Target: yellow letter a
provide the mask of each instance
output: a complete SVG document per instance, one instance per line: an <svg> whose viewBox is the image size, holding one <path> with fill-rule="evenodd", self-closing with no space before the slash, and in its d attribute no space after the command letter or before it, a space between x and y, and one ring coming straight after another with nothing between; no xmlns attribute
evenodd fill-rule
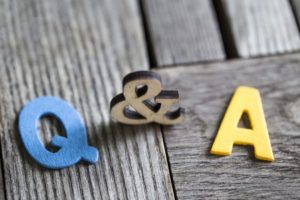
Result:
<svg viewBox="0 0 300 200"><path fill-rule="evenodd" d="M211 150L211 154L224 155L230 155L232 151L233 144L246 145L254 145L255 158L268 161L273 161L274 159L270 142L266 123L262 106L260 95L258 90L254 88L246 87L238 87L232 98L232 99L226 112L218 132ZM240 128L239 129L238 124L243 113L247 114L252 127L252 129Z"/></svg>

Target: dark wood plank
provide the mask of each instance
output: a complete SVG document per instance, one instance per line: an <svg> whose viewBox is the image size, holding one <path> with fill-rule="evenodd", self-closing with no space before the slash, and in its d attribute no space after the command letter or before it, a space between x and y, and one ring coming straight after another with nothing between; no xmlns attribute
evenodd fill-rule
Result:
<svg viewBox="0 0 300 200"><path fill-rule="evenodd" d="M250 57L268 55L295 51L300 49L300 40L299 33L294 16L293 15L292 9L288 0L267 0L263 1L259 0L222 0L223 5L225 12L227 15L235 43L238 56L243 57Z"/></svg>
<svg viewBox="0 0 300 200"><path fill-rule="evenodd" d="M298 0L291 0L291 4L293 8L294 12L295 15L297 19L298 27L300 27L300 23L299 25L300 21L300 1Z"/></svg>
<svg viewBox="0 0 300 200"><path fill-rule="evenodd" d="M7 199L144 199L170 199L174 198L160 127L156 126L146 126L134 127L124 126L111 122L109 114L109 103L111 98L121 91L121 82L124 75L131 71L148 69L143 33L139 16L139 8L135 0L76 0L72 1L66 0L37 1L33 0L6 0L1 3L0 18L1 39L0 44L0 59L1 89L0 98L1 106L0 115L2 152L4 156L4 166ZM47 170L37 165L28 155L21 143L16 125L18 113L23 105L33 98L42 95L52 95L60 97L70 102L82 115L87 126L89 143L97 147L101 154L100 161L95 165L80 163L75 166L61 170ZM40 136L48 143L53 135L49 130Z"/></svg>
<svg viewBox="0 0 300 200"><path fill-rule="evenodd" d="M207 0L195 0L191 1L187 0L144 0L142 1L146 16L146 20L149 27L150 36L152 44L154 56L158 67L169 65L202 61L215 60L219 60L224 59L225 55L218 25L211 1Z"/></svg>
<svg viewBox="0 0 300 200"><path fill-rule="evenodd" d="M296 54L269 58L265 58L203 65L189 66L158 70L163 77L166 88L178 89L181 97L182 106L186 108L186 119L184 124L171 127L164 127L163 130L172 172L178 199L300 199L300 193L300 82L300 54ZM231 156L224 157L214 156L208 153L211 147L225 110L234 91L240 85L256 87L260 90L273 151L276 160L272 163L259 161L254 159L252 148L235 146Z"/></svg>

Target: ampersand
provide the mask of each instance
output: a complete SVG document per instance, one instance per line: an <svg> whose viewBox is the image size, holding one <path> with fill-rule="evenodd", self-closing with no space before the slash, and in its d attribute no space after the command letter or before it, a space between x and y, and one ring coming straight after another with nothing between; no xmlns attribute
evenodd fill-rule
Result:
<svg viewBox="0 0 300 200"><path fill-rule="evenodd" d="M79 114L73 107L63 100L53 97L39 97L31 102L22 109L19 116L19 130L23 144L28 152L34 160L43 166L48 168L57 169L70 166L78 162L82 159L90 163L94 163L98 160L99 154L97 149L88 145L85 126ZM38 136L37 123L39 119L44 116L52 116L58 119L64 127L67 137L64 137L56 135L52 138L51 145L61 148L56 152L51 152L46 149L40 141Z"/></svg>
<svg viewBox="0 0 300 200"><path fill-rule="evenodd" d="M156 73L148 71L138 71L129 74L123 78L123 93L116 96L112 99L110 107L112 117L116 120L122 123L136 125L141 124L145 124L153 122L166 125L178 124L183 122L183 109L179 107L172 109L174 105L178 105L179 97L178 91L172 90L162 90L161 79L160 75Z"/></svg>

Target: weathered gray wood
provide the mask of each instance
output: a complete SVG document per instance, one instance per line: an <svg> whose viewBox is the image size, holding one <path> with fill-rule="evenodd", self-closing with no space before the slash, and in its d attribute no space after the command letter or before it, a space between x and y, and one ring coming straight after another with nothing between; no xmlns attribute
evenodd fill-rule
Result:
<svg viewBox="0 0 300 200"><path fill-rule="evenodd" d="M0 171L1 169L0 174L0 199L3 200L5 199L5 188L4 184L5 182L4 183L3 170L2 162L4 161L2 161L3 157L1 155ZM1 128L1 124L0 127L0 132L2 132ZM2 138L1 139L2 141Z"/></svg>
<svg viewBox="0 0 300 200"><path fill-rule="evenodd" d="M232 32L236 47L237 53L240 57L249 57L267 55L294 51L300 49L300 41L299 32L292 11L289 1L285 0L263 0L265 1L257 0L222 0L225 11L228 17L229 23L232 29Z"/></svg>
<svg viewBox="0 0 300 200"><path fill-rule="evenodd" d="M148 68L141 22L139 18L139 8L134 0L73 0L44 0L40 1L30 0L5 0L1 2L0 19L0 63L1 82L0 103L1 144L4 157L4 166L7 199L170 199L174 198L161 132L159 126L144 126L134 127L124 126L111 122L109 114L109 103L111 98L121 91L121 82L124 75L133 70L144 70ZM51 95L58 96L70 102L82 115L87 126L89 143L97 147L101 154L100 161L95 165L80 163L75 166L61 170L47 170L37 165L26 152L20 140L17 128L17 116L22 106L32 99L42 95ZM52 133L47 131L41 137L49 143Z"/></svg>
<svg viewBox="0 0 300 200"><path fill-rule="evenodd" d="M150 36L155 60L159 67L166 65L195 62L199 61L218 60L224 59L225 55L218 25L211 1L207 0L144 0L142 1L146 16L146 20L149 27Z"/></svg>
<svg viewBox="0 0 300 200"><path fill-rule="evenodd" d="M236 61L212 64L192 66L185 66L174 68L158 70L163 78L166 88L178 89L181 97L181 105L186 108L186 119L184 124L171 127L164 127L163 130L173 178L178 199L300 199L300 193L300 77L300 54L250 60ZM272 163L255 160L251 148L235 146L231 156L223 157L210 155L209 152L224 113L232 94L239 85L253 86L260 90L273 151L276 160Z"/></svg>
<svg viewBox="0 0 300 200"><path fill-rule="evenodd" d="M294 13L296 16L298 24L298 28L300 26L299 22L300 24L300 1L298 0L291 0L291 4L294 10Z"/></svg>

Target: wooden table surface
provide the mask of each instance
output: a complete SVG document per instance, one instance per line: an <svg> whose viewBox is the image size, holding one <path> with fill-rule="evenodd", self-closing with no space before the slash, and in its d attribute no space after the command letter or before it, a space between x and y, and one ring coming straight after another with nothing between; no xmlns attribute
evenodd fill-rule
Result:
<svg viewBox="0 0 300 200"><path fill-rule="evenodd" d="M0 142L1 146L0 199L131 199L268 199L300 199L300 0L292 0L137 0L0 0ZM17 128L18 113L25 104L36 97L45 95L58 96L72 103L83 117L88 130L88 142L100 150L100 159L95 166L81 162L71 167L60 170L45 169L34 162L22 145ZM186 119L184 124L168 127L151 124L143 126L125 126L112 121L109 114L109 104L112 97L121 92L122 79L128 72L151 69L161 74L165 88L179 90L182 106L186 108ZM235 146L231 156L221 157L209 155L209 151L229 101L235 89L240 85L254 86L260 90L275 159L272 163L257 161L254 157L252 148ZM64 135L61 125L52 118L43 118L39 125L41 139L49 150L56 151L48 145L55 132Z"/></svg>

